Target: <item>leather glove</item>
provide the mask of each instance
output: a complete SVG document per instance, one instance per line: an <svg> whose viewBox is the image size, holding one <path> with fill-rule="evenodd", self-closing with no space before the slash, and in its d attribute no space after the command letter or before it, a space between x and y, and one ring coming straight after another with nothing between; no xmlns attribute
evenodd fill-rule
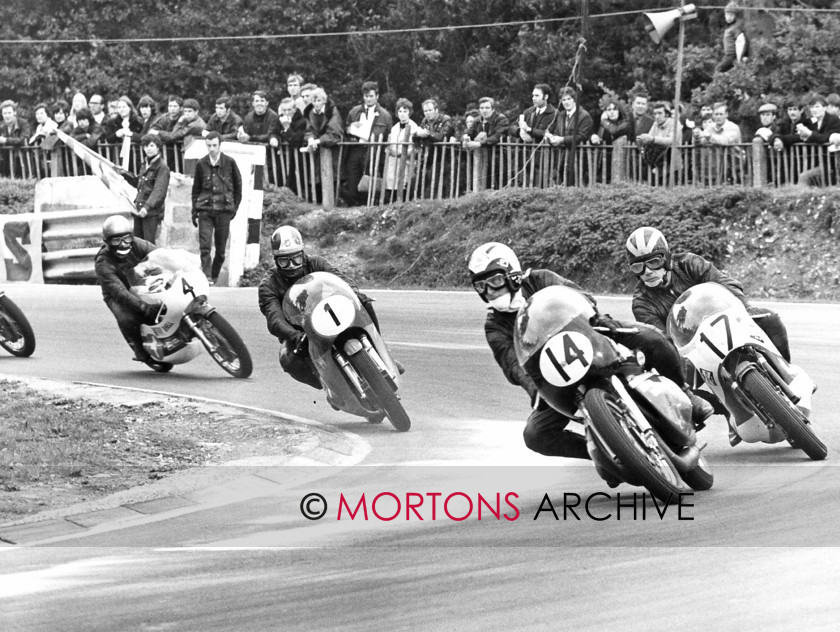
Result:
<svg viewBox="0 0 840 632"><path fill-rule="evenodd" d="M162 301L154 301L152 302L144 303L143 309L144 315L144 324L151 325L155 324L157 320L157 317L162 305Z"/></svg>
<svg viewBox="0 0 840 632"><path fill-rule="evenodd" d="M304 356L308 355L308 344L305 333L301 331L296 331L294 335L291 339L291 344L294 354L300 356Z"/></svg>
<svg viewBox="0 0 840 632"><path fill-rule="evenodd" d="M197 212L193 212L192 215L192 223L194 227L198 227L198 217L199 217Z"/></svg>

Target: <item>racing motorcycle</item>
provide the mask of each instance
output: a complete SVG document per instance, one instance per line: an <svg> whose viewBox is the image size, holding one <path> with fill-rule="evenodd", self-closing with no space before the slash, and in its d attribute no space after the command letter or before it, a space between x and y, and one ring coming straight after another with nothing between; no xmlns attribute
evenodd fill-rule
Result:
<svg viewBox="0 0 840 632"><path fill-rule="evenodd" d="M514 343L518 361L537 384L540 396L546 403L569 419L583 424L589 452L599 474L608 482L615 479L647 488L657 499L675 503L681 493L712 488L714 477L702 453L705 443L699 444L691 420L691 404L684 392L673 382L643 367L645 360L641 352L633 352L604 335L610 329L592 326L595 309L582 294L566 286L552 286L535 292L517 315L514 333Z"/></svg>
<svg viewBox="0 0 840 632"><path fill-rule="evenodd" d="M142 344L154 361L150 366L158 372L168 372L174 365L189 362L199 355L203 347L223 370L236 378L247 378L252 373L252 362L248 349L234 328L207 301L209 283L192 255L184 251L160 248L153 251L133 269L132 289L144 302L161 301L162 305L154 325L141 325Z"/></svg>
<svg viewBox="0 0 840 632"><path fill-rule="evenodd" d="M13 355L20 357L29 357L34 351L36 342L32 328L26 317L20 309L4 292L0 289L0 345Z"/></svg>
<svg viewBox="0 0 840 632"><path fill-rule="evenodd" d="M811 459L821 460L827 457L827 448L814 433L810 422L811 396L816 389L814 383L802 368L786 362L764 331L757 325L740 300L724 287L715 283L704 283L692 287L681 295L672 308L667 321L667 331L682 357L688 360L700 378L724 407L732 430L745 442L776 443L786 440L795 447L803 450Z"/></svg>
<svg viewBox="0 0 840 632"><path fill-rule="evenodd" d="M284 315L291 324L305 333L304 345L308 344L309 356L326 392L328 401L334 409L367 418L370 423L380 423L386 416L398 431L407 432L412 424L399 398L400 375L384 341L353 290L344 280L331 273L319 271L304 276L290 287L283 301Z"/></svg>

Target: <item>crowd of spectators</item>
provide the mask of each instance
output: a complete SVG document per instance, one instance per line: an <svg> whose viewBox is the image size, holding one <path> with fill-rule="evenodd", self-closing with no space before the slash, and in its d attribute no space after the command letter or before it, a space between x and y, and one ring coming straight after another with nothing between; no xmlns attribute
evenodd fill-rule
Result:
<svg viewBox="0 0 840 632"><path fill-rule="evenodd" d="M393 114L379 103L379 85L366 81L361 87L361 102L344 115L322 87L306 82L296 73L287 78L288 95L272 108L267 93L258 89L251 96L251 109L243 117L233 110L230 97L222 96L215 101L213 114L205 121L198 101L170 94L161 113L155 100L146 94L135 104L126 95L106 101L101 94L76 94L71 102L39 103L33 109L34 123L19 117L17 104L9 100L1 102L0 148L38 145L49 152L56 143L55 129L60 129L92 149L101 144L137 143L147 134L157 136L168 149L182 142L185 146L215 130L225 140L265 144L270 152L283 148L285 152L317 153L320 148L345 143L341 196L349 206L363 203L370 169L371 141L387 144L379 172L390 191L397 186L399 166L418 144L455 143L468 152L496 145L503 141L568 149L586 145L636 144L651 167L664 163L676 134L681 145L728 146L750 143L757 137L772 151L781 152L796 144L825 145L830 152L840 149L840 95L780 98L768 97L754 98L737 89L732 103L707 103L695 108L685 105L675 118L669 102L650 102L646 95L636 94L627 108L618 98L602 99L603 112L595 118L581 106L573 88L563 88L554 106L552 88L546 84L535 84L531 94L532 105L520 113L500 111L493 98L483 97L460 117L446 115L435 98L426 99L421 103L422 115L414 116L414 105L404 97L398 100ZM821 184L835 175L812 169L799 180L809 184ZM294 162L286 159L286 170L294 171ZM560 164L561 172L571 165Z"/></svg>

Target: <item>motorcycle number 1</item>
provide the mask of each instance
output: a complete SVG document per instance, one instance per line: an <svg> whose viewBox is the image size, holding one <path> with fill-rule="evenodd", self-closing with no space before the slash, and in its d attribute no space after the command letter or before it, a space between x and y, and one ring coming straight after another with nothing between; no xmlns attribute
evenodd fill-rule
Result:
<svg viewBox="0 0 840 632"><path fill-rule="evenodd" d="M594 355L592 344L584 334L578 332L568 331L555 336L548 341L541 352L540 363L540 371L543 377L552 385L562 387L574 384L582 379L591 366Z"/></svg>
<svg viewBox="0 0 840 632"><path fill-rule="evenodd" d="M327 337L336 336L347 328L355 319L355 308L352 300L345 296L337 295L322 300L314 309L311 316L311 323L313 328L319 335Z"/></svg>

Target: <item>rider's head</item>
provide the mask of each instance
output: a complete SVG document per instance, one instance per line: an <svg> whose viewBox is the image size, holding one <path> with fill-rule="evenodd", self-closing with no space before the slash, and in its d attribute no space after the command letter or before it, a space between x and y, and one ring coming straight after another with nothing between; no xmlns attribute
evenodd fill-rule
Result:
<svg viewBox="0 0 840 632"><path fill-rule="evenodd" d="M500 311L516 311L522 283L522 270L517 257L510 247L496 242L489 242L476 249L472 254L468 264L474 289L485 302L489 303L491 307Z"/></svg>
<svg viewBox="0 0 840 632"><path fill-rule="evenodd" d="M291 279L296 279L304 275L304 245L300 232L293 227L285 225L277 228L272 235L271 240L272 255L281 276Z"/></svg>
<svg viewBox="0 0 840 632"><path fill-rule="evenodd" d="M114 215L107 218L103 224L102 229L103 239L111 252L119 258L126 258L130 252L133 241L133 227L130 221L126 217L119 215Z"/></svg>
<svg viewBox="0 0 840 632"><path fill-rule="evenodd" d="M671 251L664 236L657 228L647 227L642 227L635 230L628 238L626 244L626 257L631 271L648 287L658 287L667 284L667 278L671 265Z"/></svg>

